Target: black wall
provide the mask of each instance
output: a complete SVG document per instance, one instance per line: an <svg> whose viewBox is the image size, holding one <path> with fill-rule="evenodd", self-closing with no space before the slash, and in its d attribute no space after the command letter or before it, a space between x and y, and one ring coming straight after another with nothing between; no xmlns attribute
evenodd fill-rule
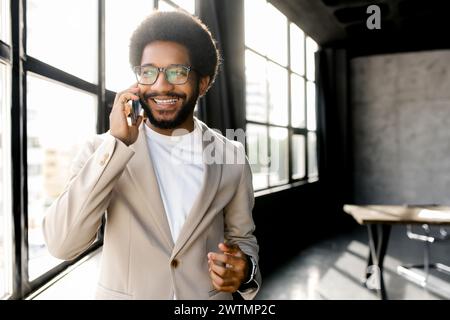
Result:
<svg viewBox="0 0 450 320"><path fill-rule="evenodd" d="M263 278L267 276L313 243L351 229L356 225L351 218L341 210L333 199L326 191L320 181L291 188L287 190L256 197L253 213L256 227L255 233L260 247L260 266Z"/></svg>

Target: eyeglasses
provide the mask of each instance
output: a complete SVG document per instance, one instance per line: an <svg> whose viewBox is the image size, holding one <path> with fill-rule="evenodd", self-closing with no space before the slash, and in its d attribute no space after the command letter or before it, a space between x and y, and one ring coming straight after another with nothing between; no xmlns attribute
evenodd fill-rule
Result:
<svg viewBox="0 0 450 320"><path fill-rule="evenodd" d="M165 78L168 82L172 84L177 85L185 84L188 80L189 72L193 69L189 66L177 64L173 64L166 67L157 67L152 65L136 66L133 69L137 80L139 84L147 85L151 85L155 83L158 77L160 72L164 72Z"/></svg>

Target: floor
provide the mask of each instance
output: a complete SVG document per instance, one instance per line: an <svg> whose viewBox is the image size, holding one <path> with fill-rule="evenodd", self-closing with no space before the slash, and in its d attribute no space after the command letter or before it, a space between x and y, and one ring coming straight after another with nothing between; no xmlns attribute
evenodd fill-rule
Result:
<svg viewBox="0 0 450 320"><path fill-rule="evenodd" d="M367 232L365 227L357 227L353 232L323 241L307 249L271 275L264 279L262 287L256 299L265 300L276 300L280 299L295 300L337 300L362 299L367 300L378 299L376 292L363 287L362 281L366 268L366 261L369 250L367 243ZM422 287L397 274L397 267L401 265L423 263L424 244L407 238L405 226L393 226L384 264L384 277L389 300L431 300L450 299L450 276L441 272L432 270L429 275L427 287ZM450 265L450 240L431 244L431 261ZM438 228L433 228L433 232L439 232Z"/></svg>
<svg viewBox="0 0 450 320"><path fill-rule="evenodd" d="M366 260L368 252L367 239L367 233L365 227L359 227L347 234L325 240L307 249L271 275L264 278L261 290L256 298L263 300L329 300L367 300L378 299L375 293L367 289L361 284L366 267ZM435 271L430 274L429 281L429 288L424 288L409 281L397 274L396 269L400 264L417 263L423 262L423 244L410 240L406 237L406 228L401 226L395 226L392 231L384 266L384 275L389 299L401 300L405 299L410 300L425 299L429 300L450 299L450 277ZM50 299L93 299L97 281L100 258L100 250L93 253L83 261L67 270L56 283L32 295L29 299L45 300ZM432 244L431 255L432 259L450 265L450 240Z"/></svg>

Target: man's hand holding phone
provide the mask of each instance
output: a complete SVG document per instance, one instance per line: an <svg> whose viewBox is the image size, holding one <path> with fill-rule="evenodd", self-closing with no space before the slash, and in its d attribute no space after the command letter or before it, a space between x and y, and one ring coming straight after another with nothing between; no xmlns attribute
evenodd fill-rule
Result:
<svg viewBox="0 0 450 320"><path fill-rule="evenodd" d="M127 90L117 93L115 99L113 107L109 117L110 121L110 133L116 138L120 140L128 146L132 144L137 140L139 132L138 128L143 120L143 116L135 113L132 119L136 121L129 126L127 118L134 111L129 101L139 101L139 88L136 83Z"/></svg>

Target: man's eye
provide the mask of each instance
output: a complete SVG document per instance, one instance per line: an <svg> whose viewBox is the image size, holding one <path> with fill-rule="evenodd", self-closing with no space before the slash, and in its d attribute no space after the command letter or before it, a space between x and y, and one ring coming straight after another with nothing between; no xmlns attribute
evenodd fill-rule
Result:
<svg viewBox="0 0 450 320"><path fill-rule="evenodd" d="M179 70L174 70L174 73L178 76L186 75L186 72L182 69L177 69Z"/></svg>
<svg viewBox="0 0 450 320"><path fill-rule="evenodd" d="M144 71L143 74L145 76L152 76L156 73L155 72L154 70L147 70L149 71Z"/></svg>

